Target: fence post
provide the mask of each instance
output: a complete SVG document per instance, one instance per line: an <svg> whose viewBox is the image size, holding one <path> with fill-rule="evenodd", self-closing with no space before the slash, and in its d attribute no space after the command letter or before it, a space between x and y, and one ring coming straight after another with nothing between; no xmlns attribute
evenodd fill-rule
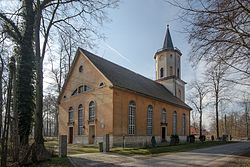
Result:
<svg viewBox="0 0 250 167"><path fill-rule="evenodd" d="M59 138L59 157L66 157L67 155L67 135L60 135Z"/></svg>

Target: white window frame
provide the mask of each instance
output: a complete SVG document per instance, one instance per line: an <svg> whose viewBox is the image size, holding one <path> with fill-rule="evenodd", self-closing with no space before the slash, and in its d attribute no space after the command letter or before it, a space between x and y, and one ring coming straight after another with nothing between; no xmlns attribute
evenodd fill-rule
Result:
<svg viewBox="0 0 250 167"><path fill-rule="evenodd" d="M96 105L94 101L91 101L89 104L89 121L95 121L96 114L95 109L96 109Z"/></svg>
<svg viewBox="0 0 250 167"><path fill-rule="evenodd" d="M128 134L131 135L135 135L136 127L136 105L134 101L132 101L129 103L128 118Z"/></svg>
<svg viewBox="0 0 250 167"><path fill-rule="evenodd" d="M177 133L177 113L175 110L173 113L173 134L176 135Z"/></svg>
<svg viewBox="0 0 250 167"><path fill-rule="evenodd" d="M163 108L161 111L161 123L166 124L167 122L167 114L165 109Z"/></svg>
<svg viewBox="0 0 250 167"><path fill-rule="evenodd" d="M152 135L153 133L153 106L151 105L149 105L147 109L147 135Z"/></svg>
<svg viewBox="0 0 250 167"><path fill-rule="evenodd" d="M184 137L186 134L186 115L185 112L182 116L182 133Z"/></svg>
<svg viewBox="0 0 250 167"><path fill-rule="evenodd" d="M78 108L78 135L83 135L84 134L83 130L84 120L84 110L82 104L80 104Z"/></svg>
<svg viewBox="0 0 250 167"><path fill-rule="evenodd" d="M68 120L69 124L72 124L74 121L74 112L73 107L70 107L69 110L68 116Z"/></svg>

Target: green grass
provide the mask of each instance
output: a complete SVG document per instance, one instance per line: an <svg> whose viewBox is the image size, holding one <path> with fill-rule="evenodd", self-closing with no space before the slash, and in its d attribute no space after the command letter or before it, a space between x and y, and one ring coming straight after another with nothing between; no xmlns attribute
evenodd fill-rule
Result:
<svg viewBox="0 0 250 167"><path fill-rule="evenodd" d="M178 152L189 151L202 148L210 147L218 145L227 144L232 142L226 142L216 141L210 142L212 141L208 141L203 143L199 142L191 144L185 143L173 146L161 146L153 148L124 148L124 149L120 147L118 148L113 148L111 152L126 155L148 155L152 154L169 153L173 153Z"/></svg>
<svg viewBox="0 0 250 167"><path fill-rule="evenodd" d="M68 148L67 146L68 151L68 155L76 154L89 153L95 153L99 152L99 148L96 146L87 146L80 144L68 144ZM58 141L56 140L53 140L45 142L45 145L47 149L52 150L53 150L55 154L57 154L58 148Z"/></svg>
<svg viewBox="0 0 250 167"><path fill-rule="evenodd" d="M50 160L43 162L42 162L35 164L30 165L30 167L57 167L61 166L66 167L73 167L73 166L70 162L67 157L60 158L58 157L52 157L51 160Z"/></svg>

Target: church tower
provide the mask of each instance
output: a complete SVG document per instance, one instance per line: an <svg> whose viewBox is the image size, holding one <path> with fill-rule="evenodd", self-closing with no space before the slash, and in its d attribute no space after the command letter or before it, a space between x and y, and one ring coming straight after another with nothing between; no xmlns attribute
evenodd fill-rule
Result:
<svg viewBox="0 0 250 167"><path fill-rule="evenodd" d="M162 84L163 85L174 95L183 101L185 101L185 84L186 84L181 78L181 56L182 54L180 50L173 46L173 44L170 33L169 28L167 24L167 29L164 41L163 47L156 52L154 57L156 64L156 81Z"/></svg>

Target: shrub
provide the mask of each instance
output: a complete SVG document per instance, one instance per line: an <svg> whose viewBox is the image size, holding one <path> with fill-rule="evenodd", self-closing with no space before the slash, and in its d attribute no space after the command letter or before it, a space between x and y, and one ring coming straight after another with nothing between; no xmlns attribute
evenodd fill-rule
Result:
<svg viewBox="0 0 250 167"><path fill-rule="evenodd" d="M199 138L201 142L204 142L206 140L206 136L205 135L201 135Z"/></svg>
<svg viewBox="0 0 250 167"><path fill-rule="evenodd" d="M187 136L187 142L192 143L196 142L195 141L195 136L194 135L191 135Z"/></svg>
<svg viewBox="0 0 250 167"><path fill-rule="evenodd" d="M179 136L177 135L171 135L170 140L170 145L174 145L179 144Z"/></svg>

